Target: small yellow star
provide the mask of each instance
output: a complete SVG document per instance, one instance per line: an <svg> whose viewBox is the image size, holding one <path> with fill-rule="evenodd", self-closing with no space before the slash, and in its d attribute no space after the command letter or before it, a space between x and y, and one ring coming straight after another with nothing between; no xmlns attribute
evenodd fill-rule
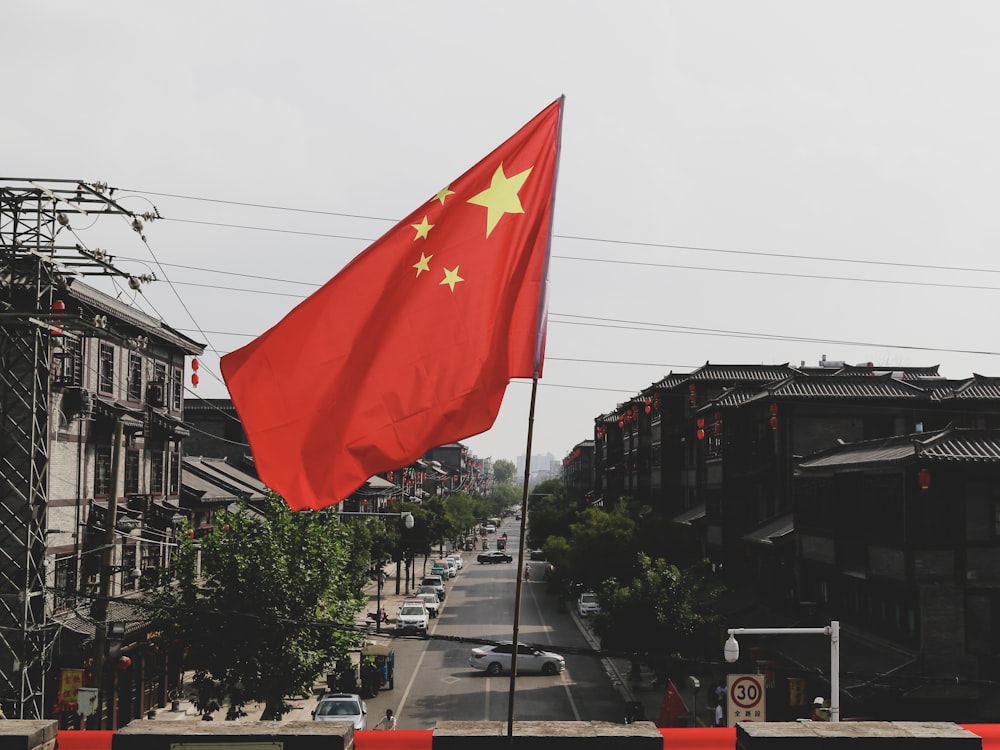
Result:
<svg viewBox="0 0 1000 750"><path fill-rule="evenodd" d="M447 187L442 189L435 195L435 199L439 200L443 206L445 202L445 199L449 196L455 193Z"/></svg>
<svg viewBox="0 0 1000 750"><path fill-rule="evenodd" d="M458 275L459 266L456 266L454 270L444 269L444 278L440 283L440 285L448 285L453 293L454 292L455 286L458 282L464 281L464 279Z"/></svg>
<svg viewBox="0 0 1000 750"><path fill-rule="evenodd" d="M468 200L472 204L484 206L488 209L486 237L488 237L505 213L523 213L523 209L517 193L523 186L532 169L530 168L509 178L504 174L502 162L494 174L489 188Z"/></svg>
<svg viewBox="0 0 1000 750"><path fill-rule="evenodd" d="M421 252L421 257L419 261L412 266L417 271L416 275L418 278L420 274L425 271L429 271L429 262L433 255L427 256Z"/></svg>
<svg viewBox="0 0 1000 750"><path fill-rule="evenodd" d="M425 215L420 223L410 225L417 231L414 240L422 238L427 239L429 232L434 226L428 223L427 216Z"/></svg>

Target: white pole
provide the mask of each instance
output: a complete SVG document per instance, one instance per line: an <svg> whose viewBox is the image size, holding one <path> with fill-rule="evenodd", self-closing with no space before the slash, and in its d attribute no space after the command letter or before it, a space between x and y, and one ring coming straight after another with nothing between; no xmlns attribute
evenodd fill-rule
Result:
<svg viewBox="0 0 1000 750"><path fill-rule="evenodd" d="M839 669L840 624L838 620L833 620L829 626L818 628L732 628L726 630L730 638L726 645L726 661L736 661L739 657L739 649L734 635L807 635L812 634L829 636L831 640L831 670L830 683L831 689L830 706L831 722L840 722Z"/></svg>
<svg viewBox="0 0 1000 750"><path fill-rule="evenodd" d="M832 620L830 626L831 652L831 678L830 682L831 688L831 722L840 722L839 673L839 661L840 629L838 620Z"/></svg>

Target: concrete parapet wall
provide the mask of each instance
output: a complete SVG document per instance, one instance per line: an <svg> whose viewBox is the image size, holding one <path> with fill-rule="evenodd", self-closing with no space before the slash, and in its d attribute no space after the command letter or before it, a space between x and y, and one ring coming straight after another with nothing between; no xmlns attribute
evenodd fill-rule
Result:
<svg viewBox="0 0 1000 750"><path fill-rule="evenodd" d="M619 750L663 750L663 737L652 722L638 722L628 725L603 722L554 722L526 721L514 722L512 738L507 737L507 722L461 722L446 721L438 723L433 731L431 750L532 750L536 748L547 750L605 750L610 747Z"/></svg>
<svg viewBox="0 0 1000 750"><path fill-rule="evenodd" d="M739 723L736 728L736 746L738 750L888 750L895 748L902 750L981 750L983 738L953 723L943 722L777 722Z"/></svg>
<svg viewBox="0 0 1000 750"><path fill-rule="evenodd" d="M57 722L52 720L0 720L0 749L5 750L53 750L56 744L58 728Z"/></svg>
<svg viewBox="0 0 1000 750"><path fill-rule="evenodd" d="M206 722L199 719L159 722L154 721L135 722L118 730L112 738L111 750L170 750L176 743L188 746L207 746L223 743L228 747L245 745L249 748L282 748L286 750L352 750L354 746L354 730L351 722L288 721L284 722Z"/></svg>

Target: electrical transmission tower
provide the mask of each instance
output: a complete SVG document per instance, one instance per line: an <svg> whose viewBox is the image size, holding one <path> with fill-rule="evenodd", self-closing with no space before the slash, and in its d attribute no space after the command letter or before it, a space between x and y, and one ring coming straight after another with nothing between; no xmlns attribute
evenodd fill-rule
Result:
<svg viewBox="0 0 1000 750"><path fill-rule="evenodd" d="M106 186L71 180L43 180L0 178L0 695L9 718L38 719L44 718L44 681L56 628L47 619L46 570L45 566L48 496L49 411L53 330L66 337L84 334L86 324L79 320L64 320L53 306L55 296L71 276L104 275L129 276L115 268L100 251L88 251L74 236L71 222L113 215L131 217L134 230L142 231L138 217L115 202Z"/></svg>

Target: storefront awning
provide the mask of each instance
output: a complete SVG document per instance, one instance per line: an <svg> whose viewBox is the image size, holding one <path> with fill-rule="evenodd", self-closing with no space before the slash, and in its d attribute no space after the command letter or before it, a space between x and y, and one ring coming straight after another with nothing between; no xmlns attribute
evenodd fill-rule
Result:
<svg viewBox="0 0 1000 750"><path fill-rule="evenodd" d="M741 540L756 544L771 545L780 543L791 535L794 531L794 519L792 514L787 514L774 519L743 536Z"/></svg>
<svg viewBox="0 0 1000 750"><path fill-rule="evenodd" d="M706 517L706 506L703 502L671 518L671 522L675 524L690 526Z"/></svg>

